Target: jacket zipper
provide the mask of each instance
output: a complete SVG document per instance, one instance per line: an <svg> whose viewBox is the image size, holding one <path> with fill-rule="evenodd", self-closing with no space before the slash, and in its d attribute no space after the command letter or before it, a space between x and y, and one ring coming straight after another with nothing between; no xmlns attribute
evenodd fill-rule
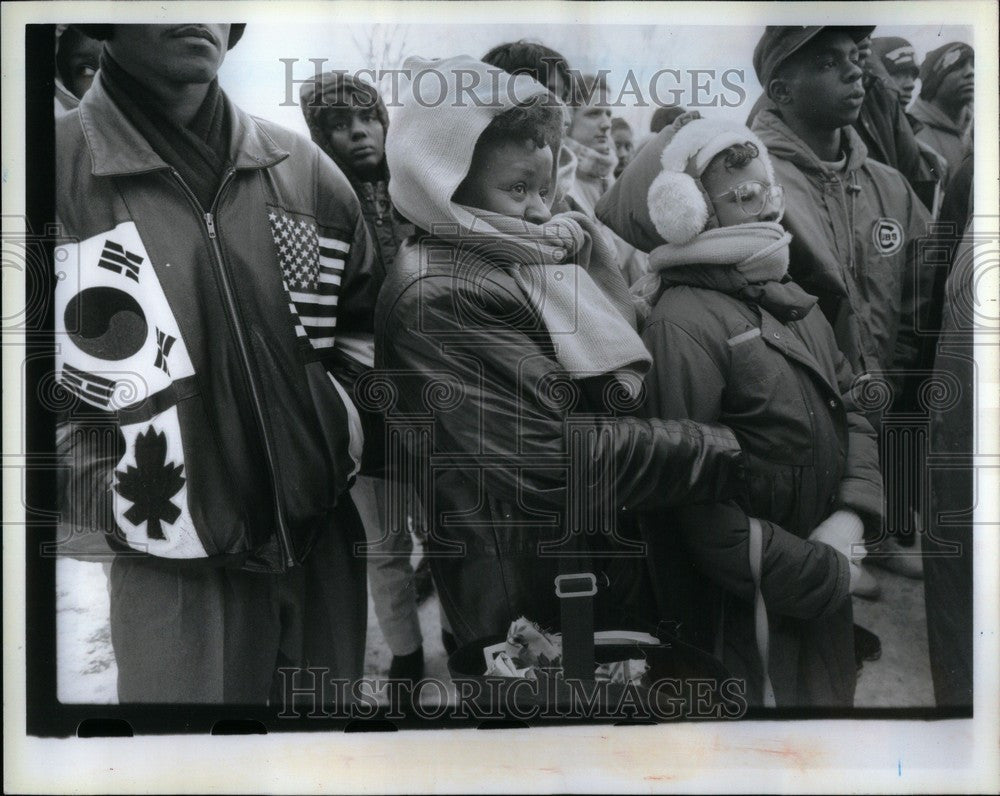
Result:
<svg viewBox="0 0 1000 796"><path fill-rule="evenodd" d="M243 331L242 319L235 301L230 274L226 265L217 235L214 213L235 172L231 167L225 174L209 212L204 212L200 204L176 170L172 169L171 173L189 200L202 217L211 245L216 272L219 276L226 308L231 320L236 340L237 348L249 388L252 407L258 423L270 477L275 507L279 541L281 545L285 568L296 566L290 535L285 524L277 482L277 469L260 397Z"/></svg>

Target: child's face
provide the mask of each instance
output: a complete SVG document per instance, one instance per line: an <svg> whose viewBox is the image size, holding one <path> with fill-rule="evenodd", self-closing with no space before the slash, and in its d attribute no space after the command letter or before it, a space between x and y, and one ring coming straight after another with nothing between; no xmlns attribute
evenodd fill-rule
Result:
<svg viewBox="0 0 1000 796"><path fill-rule="evenodd" d="M848 33L829 28L818 36L801 51L793 56L787 67L788 96L794 113L817 129L830 130L854 124L859 116L865 94L862 82L863 73L859 65L858 47Z"/></svg>
<svg viewBox="0 0 1000 796"><path fill-rule="evenodd" d="M611 126L612 112L608 105L599 103L596 94L591 103L578 108L574 111L572 123L569 133L572 138L578 142L602 152L609 152L611 143L609 131Z"/></svg>
<svg viewBox="0 0 1000 796"><path fill-rule="evenodd" d="M384 155L384 130L374 108L332 108L326 111L324 125L329 145L338 158L363 176L373 176L382 162Z"/></svg>
<svg viewBox="0 0 1000 796"><path fill-rule="evenodd" d="M773 191L763 164L758 156L742 167L730 169L726 167L724 157L720 155L713 159L702 175L701 181L712 202L719 225L723 227L761 221L778 221L782 217L784 206L780 191Z"/></svg>
<svg viewBox="0 0 1000 796"><path fill-rule="evenodd" d="M612 133L613 140L620 165L624 167L630 160L633 153L633 133L628 129L620 128Z"/></svg>
<svg viewBox="0 0 1000 796"><path fill-rule="evenodd" d="M532 142L507 141L477 148L468 174L452 198L457 203L503 215L522 219L536 224L543 223L551 217L546 201L550 188L553 160L550 147L538 147Z"/></svg>

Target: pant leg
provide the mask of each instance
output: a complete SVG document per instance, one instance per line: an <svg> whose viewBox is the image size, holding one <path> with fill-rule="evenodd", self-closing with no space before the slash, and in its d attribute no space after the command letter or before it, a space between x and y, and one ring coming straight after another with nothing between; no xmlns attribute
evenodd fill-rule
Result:
<svg viewBox="0 0 1000 796"><path fill-rule="evenodd" d="M396 656L412 653L423 644L417 609L414 572L411 562L413 547L411 535L403 523L390 522L388 517L387 494L388 485L385 479L359 477L351 492L364 526L365 535L370 546L368 554L369 580L376 618L392 654Z"/></svg>
<svg viewBox="0 0 1000 796"><path fill-rule="evenodd" d="M117 663L119 701L162 703L266 703L278 649L279 625L276 598L276 576L213 568L187 570L152 559L122 555L115 558L111 572L111 635Z"/></svg>
<svg viewBox="0 0 1000 796"><path fill-rule="evenodd" d="M303 566L293 571L295 576L284 583L280 593L281 635L278 665L299 668L314 667L324 670L329 678L355 680L363 676L367 621L366 565L364 555L354 549L364 543L364 529L353 503L345 496L332 517L328 531L321 535ZM280 698L284 680L273 670L272 697ZM328 701L334 699L334 691L327 694Z"/></svg>

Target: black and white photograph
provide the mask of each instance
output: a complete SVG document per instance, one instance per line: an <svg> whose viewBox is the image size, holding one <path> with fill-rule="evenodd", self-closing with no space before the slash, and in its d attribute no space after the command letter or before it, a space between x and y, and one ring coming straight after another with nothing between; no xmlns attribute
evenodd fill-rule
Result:
<svg viewBox="0 0 1000 796"><path fill-rule="evenodd" d="M501 792L672 791L995 792L1000 786L998 719L998 309L997 10L996 3L354 3L4 3L4 619L5 789L14 792Z"/></svg>

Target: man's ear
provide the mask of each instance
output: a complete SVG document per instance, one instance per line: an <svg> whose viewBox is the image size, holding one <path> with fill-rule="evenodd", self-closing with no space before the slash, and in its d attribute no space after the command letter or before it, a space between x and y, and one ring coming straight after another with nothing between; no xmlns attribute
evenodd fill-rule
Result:
<svg viewBox="0 0 1000 796"><path fill-rule="evenodd" d="M766 92L768 96L778 105L788 105L792 100L791 89L790 82L785 78L774 78L769 83Z"/></svg>

